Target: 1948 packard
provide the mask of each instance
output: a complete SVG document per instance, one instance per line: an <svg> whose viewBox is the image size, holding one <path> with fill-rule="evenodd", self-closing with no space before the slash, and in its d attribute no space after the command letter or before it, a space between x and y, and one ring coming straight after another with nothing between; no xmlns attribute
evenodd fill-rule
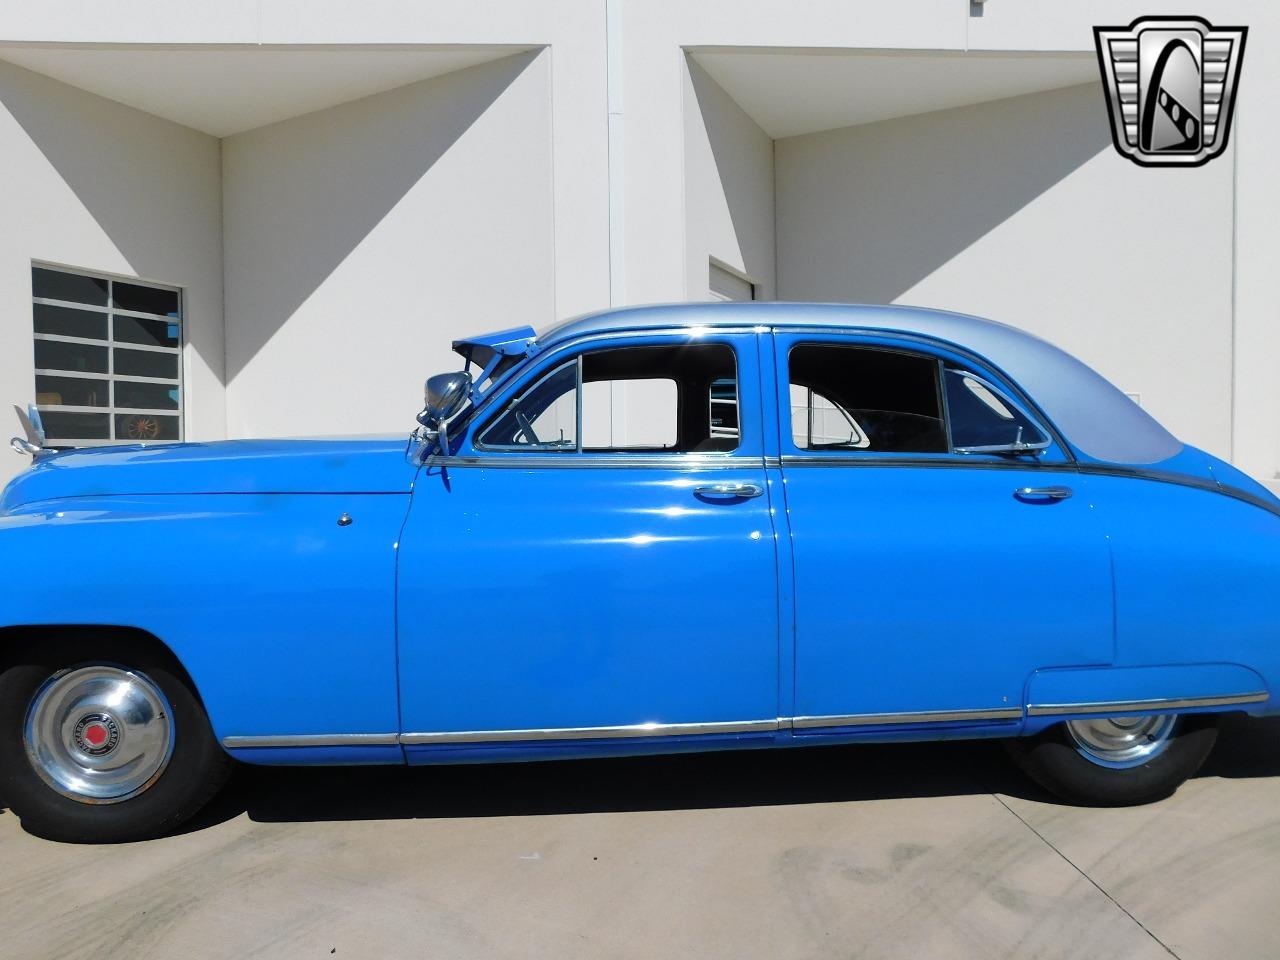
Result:
<svg viewBox="0 0 1280 960"><path fill-rule="evenodd" d="M429 379L418 431L402 441L236 441L47 452L36 420L13 444L36 458L0 499L0 561L9 575L0 614L0 794L33 833L70 840L118 840L156 835L191 817L221 786L233 759L262 764L434 764L938 738L1007 738L1014 757L1041 784L1073 803L1128 804L1164 797L1195 772L1212 747L1223 712L1280 712L1280 499L1226 463L1179 441L1103 377L1055 347L1010 327L957 314L907 308L768 304L714 304L624 309L570 321L540 335L526 327L455 342L465 369Z"/></svg>

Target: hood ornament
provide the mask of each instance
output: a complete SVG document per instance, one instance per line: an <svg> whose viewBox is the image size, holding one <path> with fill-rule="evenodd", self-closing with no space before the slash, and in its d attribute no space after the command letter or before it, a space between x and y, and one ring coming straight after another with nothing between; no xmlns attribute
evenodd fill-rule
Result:
<svg viewBox="0 0 1280 960"><path fill-rule="evenodd" d="M14 408L25 434L25 439L21 437L13 437L9 445L15 452L31 456L34 461L55 452L45 448L46 438L39 411L35 405L29 405L26 411L15 403Z"/></svg>

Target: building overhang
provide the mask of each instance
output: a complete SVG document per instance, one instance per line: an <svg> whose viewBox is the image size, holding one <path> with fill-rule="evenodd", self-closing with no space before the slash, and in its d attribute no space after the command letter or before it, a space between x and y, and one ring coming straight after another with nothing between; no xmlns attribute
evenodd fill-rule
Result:
<svg viewBox="0 0 1280 960"><path fill-rule="evenodd" d="M1026 52L748 48L744 47L693 47L685 49L768 135L777 139L953 108L1099 81L1098 63L1092 51Z"/></svg>
<svg viewBox="0 0 1280 960"><path fill-rule="evenodd" d="M217 137L224 137L533 49L531 45L331 46L210 45L155 45L12 43L0 45L0 59L124 104Z"/></svg>

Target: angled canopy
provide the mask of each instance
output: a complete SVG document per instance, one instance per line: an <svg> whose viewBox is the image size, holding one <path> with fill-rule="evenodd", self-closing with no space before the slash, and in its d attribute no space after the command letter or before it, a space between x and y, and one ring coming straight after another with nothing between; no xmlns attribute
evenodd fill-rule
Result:
<svg viewBox="0 0 1280 960"><path fill-rule="evenodd" d="M495 357L522 357L537 351L531 350L536 339L536 333L531 327L523 326L454 341L451 348L466 360L486 369Z"/></svg>

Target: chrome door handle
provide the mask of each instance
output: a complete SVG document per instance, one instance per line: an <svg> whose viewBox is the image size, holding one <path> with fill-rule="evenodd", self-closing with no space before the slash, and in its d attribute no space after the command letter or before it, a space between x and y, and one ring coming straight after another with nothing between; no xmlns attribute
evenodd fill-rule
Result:
<svg viewBox="0 0 1280 960"><path fill-rule="evenodd" d="M1014 491L1014 496L1021 501L1034 503L1058 501L1070 498L1073 494L1072 488L1066 486L1057 485L1040 488L1028 487L1019 488Z"/></svg>
<svg viewBox="0 0 1280 960"><path fill-rule="evenodd" d="M758 497L762 495L764 491L762 486L751 483L722 482L695 487L694 492L697 497L709 499L745 499Z"/></svg>

